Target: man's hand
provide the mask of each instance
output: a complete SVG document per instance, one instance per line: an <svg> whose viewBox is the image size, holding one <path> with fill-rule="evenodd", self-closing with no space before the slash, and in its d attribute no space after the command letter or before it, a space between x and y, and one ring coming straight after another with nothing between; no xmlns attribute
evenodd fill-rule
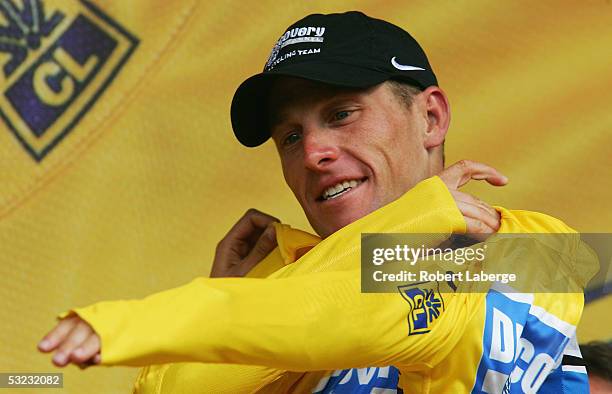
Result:
<svg viewBox="0 0 612 394"><path fill-rule="evenodd" d="M471 195L456 190L465 185L471 180L485 180L490 184L496 186L503 186L507 184L508 179L494 168L481 163L462 160L441 171L439 176L447 186L464 218L467 226L467 233L473 235L477 235L478 240L482 241L499 229L500 223L500 216L498 212L486 203Z"/></svg>
<svg viewBox="0 0 612 394"><path fill-rule="evenodd" d="M38 345L38 349L42 352L48 353L55 350L55 354L52 359L53 363L59 367L63 367L70 363L78 364L80 368L85 368L90 365L98 364L102 361L100 353L101 345L100 339L89 324L77 316L72 316L64 319L59 322L56 327L45 336Z"/></svg>
<svg viewBox="0 0 612 394"><path fill-rule="evenodd" d="M221 240L217 246L210 277L242 277L247 274L250 270L273 250L277 245L276 234L272 223L280 221L271 216L254 209L249 209L245 214L232 228L225 237Z"/></svg>

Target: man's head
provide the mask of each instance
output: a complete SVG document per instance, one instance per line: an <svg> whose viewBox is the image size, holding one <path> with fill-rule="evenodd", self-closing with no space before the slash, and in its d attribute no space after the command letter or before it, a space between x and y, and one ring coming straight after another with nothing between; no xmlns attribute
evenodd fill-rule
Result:
<svg viewBox="0 0 612 394"><path fill-rule="evenodd" d="M414 97L411 105L398 95L391 83L385 82L367 89L345 89L301 79L282 77L276 82L270 95L270 105L271 132L281 160L285 180L300 203L315 231L324 237L398 198L417 183L437 172L442 166L441 148L448 123L448 103L438 87L431 87Z"/></svg>
<svg viewBox="0 0 612 394"><path fill-rule="evenodd" d="M344 14L311 15L291 26L277 43L262 73L245 81L237 91L232 104L232 124L239 141L248 146L259 145L272 136L280 156L285 179L303 208L314 230L324 237L398 198L418 182L440 171L443 166L443 144L450 118L447 96L437 87L437 81L421 48L410 35L394 25L353 12Z"/></svg>

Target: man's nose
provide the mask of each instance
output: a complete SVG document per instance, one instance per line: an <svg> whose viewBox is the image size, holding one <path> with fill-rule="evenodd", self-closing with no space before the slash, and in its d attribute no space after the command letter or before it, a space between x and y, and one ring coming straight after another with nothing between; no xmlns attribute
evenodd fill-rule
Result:
<svg viewBox="0 0 612 394"><path fill-rule="evenodd" d="M332 163L338 158L340 150L338 144L333 135L333 131L322 128L312 128L309 130L305 131L303 138L304 159L306 167L313 170L320 170L325 169L326 166Z"/></svg>

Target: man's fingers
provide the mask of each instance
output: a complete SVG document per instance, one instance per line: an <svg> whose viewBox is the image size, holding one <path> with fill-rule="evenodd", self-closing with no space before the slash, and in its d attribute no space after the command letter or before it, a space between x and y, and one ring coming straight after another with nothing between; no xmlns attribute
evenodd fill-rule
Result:
<svg viewBox="0 0 612 394"><path fill-rule="evenodd" d="M467 231L471 238L482 240L486 239L490 234L494 233L499 229L500 223L500 214L487 204L480 200L468 194L458 192L457 189L465 185L471 180L485 180L492 185L499 186L505 185L508 181L507 177L500 173L494 168L485 164L466 160L462 160L441 171L439 175L451 193L466 222Z"/></svg>
<svg viewBox="0 0 612 394"><path fill-rule="evenodd" d="M101 363L101 357L100 353L98 353L89 359L84 362L77 364L80 369L85 369L93 365L97 365Z"/></svg>
<svg viewBox="0 0 612 394"><path fill-rule="evenodd" d="M494 213L480 206L465 202L457 201L457 206L465 218L482 223L485 227L478 228L473 232L479 233L483 231L488 231L489 228L494 232L498 230L500 225L500 215L493 209ZM474 222L470 222L473 228L476 224ZM471 233L470 228L468 228L466 232Z"/></svg>
<svg viewBox="0 0 612 394"><path fill-rule="evenodd" d="M279 222L279 219L255 209L250 208L232 228L227 235L233 238L244 239L248 239L255 230L264 230L271 222Z"/></svg>
<svg viewBox="0 0 612 394"><path fill-rule="evenodd" d="M471 218L466 216L464 218L466 222L467 233L470 237L478 240L483 241L490 235L495 233L496 231L481 220Z"/></svg>
<svg viewBox="0 0 612 394"><path fill-rule="evenodd" d="M80 319L76 316L71 316L73 317L66 318L62 320L57 324L55 328L50 331L38 344L38 349L43 352L49 352L57 348L60 344L72 330L77 323Z"/></svg>
<svg viewBox="0 0 612 394"><path fill-rule="evenodd" d="M246 274L258 263L266 257L277 245L276 233L273 225L269 224L265 231L260 236L250 253L240 264L240 271Z"/></svg>
<svg viewBox="0 0 612 394"><path fill-rule="evenodd" d="M277 218L252 208L246 212L230 230L217 246L217 253L221 258L226 259L228 255L233 253L243 257L250 252L250 247L257 241L261 234L271 222L280 222Z"/></svg>
<svg viewBox="0 0 612 394"><path fill-rule="evenodd" d="M458 206L460 202L462 202L478 208L485 212L480 212L472 210L469 211L471 217L477 219L479 218L478 214L486 215L492 220L494 220L499 227L499 222L501 218L500 214L492 207L483 201L469 194L454 190L450 190ZM462 212L464 215L468 212Z"/></svg>
<svg viewBox="0 0 612 394"><path fill-rule="evenodd" d="M492 167L482 163L465 160L461 160L442 171L438 176L442 179L449 189L457 189L463 186L471 180L485 180L492 185L497 186L501 186L506 185L509 179Z"/></svg>
<svg viewBox="0 0 612 394"><path fill-rule="evenodd" d="M58 366L65 366L70 361L71 353L86 340L93 331L89 325L82 320L79 319L79 321L73 328L62 343L52 359L53 363Z"/></svg>
<svg viewBox="0 0 612 394"><path fill-rule="evenodd" d="M254 209L249 209L218 244L215 254L215 259L211 271L210 277L244 276L254 266L259 262L276 247L276 238L273 223L280 222L277 218Z"/></svg>
<svg viewBox="0 0 612 394"><path fill-rule="evenodd" d="M100 340L98 335L92 332L87 339L83 342L71 353L70 358L71 361L78 364L83 363L93 358L96 354L100 352Z"/></svg>

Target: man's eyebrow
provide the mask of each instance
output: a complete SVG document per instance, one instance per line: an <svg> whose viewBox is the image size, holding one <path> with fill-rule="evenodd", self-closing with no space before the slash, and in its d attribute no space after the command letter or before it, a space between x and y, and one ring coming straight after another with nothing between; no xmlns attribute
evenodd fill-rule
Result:
<svg viewBox="0 0 612 394"><path fill-rule="evenodd" d="M326 107L330 107L338 105L348 101L351 102L358 102L360 96L359 92L343 92L329 98L324 104Z"/></svg>

